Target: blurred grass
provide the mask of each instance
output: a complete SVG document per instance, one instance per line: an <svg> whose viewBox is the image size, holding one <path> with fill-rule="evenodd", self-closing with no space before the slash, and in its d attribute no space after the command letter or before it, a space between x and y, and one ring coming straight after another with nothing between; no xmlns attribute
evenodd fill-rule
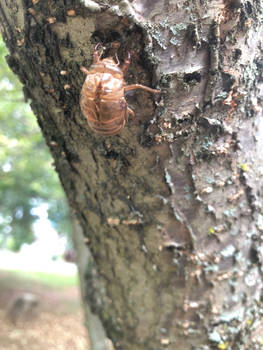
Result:
<svg viewBox="0 0 263 350"><path fill-rule="evenodd" d="M30 287L31 283L37 284L44 287L53 288L64 288L76 286L78 285L78 278L77 274L74 276L67 276L41 272L32 272L17 270L0 270L0 274L1 280L0 288L4 287L5 281L8 286L16 287L17 286Z"/></svg>

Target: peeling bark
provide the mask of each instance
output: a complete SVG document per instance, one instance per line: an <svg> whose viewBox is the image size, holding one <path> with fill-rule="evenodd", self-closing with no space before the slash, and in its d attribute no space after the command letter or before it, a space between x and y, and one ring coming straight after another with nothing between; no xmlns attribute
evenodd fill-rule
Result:
<svg viewBox="0 0 263 350"><path fill-rule="evenodd" d="M262 202L262 82L262 2L239 0L194 0L72 1L49 1L5 0L0 6L0 16L4 38L10 51L7 61L24 85L25 96L32 100L31 104L54 158L57 170L71 206L79 222L92 255L93 270L87 269L83 292L84 301L89 303L92 314L99 317L116 349L134 350L175 349L185 350L226 349L260 349L262 340L262 242L263 223ZM91 132L79 109L79 95L84 78L79 68L91 64L94 44L101 41L106 48L106 55L112 55L117 45L120 62L130 51L132 63L125 80L129 84L138 83L162 89L162 97L158 100L144 92L126 96L128 103L134 109L137 122L129 124L119 135L112 137L100 137Z"/></svg>

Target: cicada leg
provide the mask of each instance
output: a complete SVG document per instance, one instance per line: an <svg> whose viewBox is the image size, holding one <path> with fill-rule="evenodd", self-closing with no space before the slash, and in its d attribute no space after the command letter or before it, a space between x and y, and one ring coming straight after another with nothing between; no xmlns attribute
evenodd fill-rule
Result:
<svg viewBox="0 0 263 350"><path fill-rule="evenodd" d="M133 121L135 122L135 114L131 108L127 107L126 122L128 119L129 114L130 114Z"/></svg>
<svg viewBox="0 0 263 350"><path fill-rule="evenodd" d="M124 75L125 75L129 67L130 63L130 54L128 51L128 56L125 60L121 67L123 74Z"/></svg>
<svg viewBox="0 0 263 350"><path fill-rule="evenodd" d="M140 84L134 84L126 86L125 85L124 90L127 91L137 89L142 89L152 93L159 93L162 91L154 89L153 89Z"/></svg>
<svg viewBox="0 0 263 350"><path fill-rule="evenodd" d="M103 47L101 43L97 43L94 49L93 59L93 63L97 63L99 62L103 52L104 47Z"/></svg>
<svg viewBox="0 0 263 350"><path fill-rule="evenodd" d="M103 52L103 47L101 43L98 43L95 47L93 55L93 63L98 63L100 60L101 56ZM84 67L82 67L80 68L83 73L87 75L90 74L88 70Z"/></svg>
<svg viewBox="0 0 263 350"><path fill-rule="evenodd" d="M84 74L89 75L89 71L84 67L81 67L80 69Z"/></svg>
<svg viewBox="0 0 263 350"><path fill-rule="evenodd" d="M115 57L117 62L117 66L119 66L120 62L117 54L116 52Z"/></svg>

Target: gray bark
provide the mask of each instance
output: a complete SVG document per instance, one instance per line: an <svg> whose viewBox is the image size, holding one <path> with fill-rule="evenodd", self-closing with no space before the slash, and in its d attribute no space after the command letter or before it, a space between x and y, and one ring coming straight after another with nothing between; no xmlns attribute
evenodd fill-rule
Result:
<svg viewBox="0 0 263 350"><path fill-rule="evenodd" d="M116 349L137 350L178 349L182 350L219 349L261 349L262 281L262 235L263 229L262 192L262 19L263 10L261 1L154 0L112 1L59 1L55 3L20 0L7 0L0 4L0 16L4 38L10 50L8 62L13 71L19 76L55 160L56 167L67 196L82 229L92 255L92 270L85 267L84 288L84 303L89 303L92 314L98 316ZM106 55L111 53L119 42L118 58L122 62L130 51L132 63L125 80L129 84L138 83L162 89L160 100L144 91L127 96L128 105L135 111L137 123L129 122L119 135L112 137L98 136L90 130L79 109L79 94L84 79L79 67L91 65L95 43L101 41L107 49Z"/></svg>

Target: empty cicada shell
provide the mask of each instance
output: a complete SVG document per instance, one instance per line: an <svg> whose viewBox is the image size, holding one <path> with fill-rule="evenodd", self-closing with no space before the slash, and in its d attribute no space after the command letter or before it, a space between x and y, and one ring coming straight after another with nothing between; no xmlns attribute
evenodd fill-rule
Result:
<svg viewBox="0 0 263 350"><path fill-rule="evenodd" d="M94 53L93 63L88 71L84 66L80 69L86 74L86 78L82 88L81 95L80 104L83 115L87 118L88 123L91 129L96 132L103 135L116 135L124 126L128 119L129 113L134 120L134 112L129 108L125 99L124 93L129 90L139 89L143 89L152 93L159 93L160 91L138 84L129 85L125 86L124 77L130 63L130 54L121 67L118 62L117 64L112 57L101 59L101 55L96 45Z"/></svg>

